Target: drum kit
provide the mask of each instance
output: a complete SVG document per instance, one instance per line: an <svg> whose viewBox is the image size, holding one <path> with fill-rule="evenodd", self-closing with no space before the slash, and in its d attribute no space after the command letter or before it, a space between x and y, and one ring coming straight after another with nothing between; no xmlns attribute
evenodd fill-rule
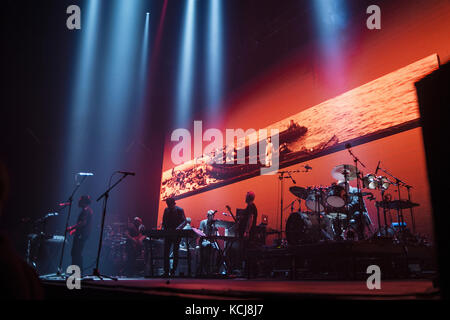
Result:
<svg viewBox="0 0 450 320"><path fill-rule="evenodd" d="M122 274L125 268L127 257L127 252L126 247L127 243L127 239L126 235L127 231L127 223L115 222L109 225L105 226L105 236L103 242L103 258L111 269L111 271L116 272L120 275Z"/></svg>
<svg viewBox="0 0 450 320"><path fill-rule="evenodd" d="M376 200L372 191L380 191L383 201L376 202L379 229L372 234L376 236L384 236L387 232L386 210L395 209L398 213L397 220L400 226L406 226L403 218L402 209L411 209L411 217L413 222L412 207L419 205L410 202L409 188L411 188L397 179L393 182L386 176L377 176L376 174L380 169L390 175L387 171L381 169L379 163L375 174L364 175L359 171L356 160L354 165L344 164L334 167L331 172L331 176L338 181L330 186L313 186L307 187L293 186L289 188L290 193L297 198L293 202L298 201L300 205L298 212L292 211L286 222L286 240L290 245L294 245L324 241L355 240L361 240L366 238L366 230L372 231L371 224L364 201L364 196L369 200ZM408 201L401 200L385 201L385 191L392 186L403 186L408 188ZM379 209L383 209L385 219L383 228L381 222ZM351 187L349 183L356 179L356 187ZM303 203L306 210L302 210L302 201Z"/></svg>
<svg viewBox="0 0 450 320"><path fill-rule="evenodd" d="M334 167L331 173L332 177L341 183L335 183L330 186L316 186L308 187L292 186L288 190L296 197L300 204L300 208L298 212L292 212L286 223L286 238L289 244L293 244L312 243L325 240L326 241L343 239L346 230L349 226L349 216L347 208L351 197L349 182L357 178L357 167L345 164ZM301 203L303 199L307 211L301 211Z"/></svg>

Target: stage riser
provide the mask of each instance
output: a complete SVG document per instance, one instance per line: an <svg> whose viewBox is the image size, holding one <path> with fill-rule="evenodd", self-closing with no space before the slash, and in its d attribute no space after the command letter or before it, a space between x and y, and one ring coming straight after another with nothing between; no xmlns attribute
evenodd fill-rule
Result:
<svg viewBox="0 0 450 320"><path fill-rule="evenodd" d="M436 271L433 248L427 247L405 247L398 245L355 243L324 243L320 244L313 244L280 249L253 250L248 253L250 277L255 278L283 278L292 280L309 279L348 280L367 279L367 266L376 265L380 267L382 279L425 278L433 276Z"/></svg>

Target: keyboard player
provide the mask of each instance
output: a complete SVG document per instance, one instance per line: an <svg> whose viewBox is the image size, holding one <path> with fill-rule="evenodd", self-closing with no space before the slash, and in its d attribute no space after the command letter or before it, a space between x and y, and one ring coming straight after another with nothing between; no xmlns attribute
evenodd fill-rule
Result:
<svg viewBox="0 0 450 320"><path fill-rule="evenodd" d="M174 198L171 197L166 199L166 203L167 207L164 211L162 225L163 230L179 230L183 229L187 222L184 211L181 207L176 206L176 203ZM181 239L177 237L166 237L164 240L164 277L170 276L174 276L177 268L178 262L179 251L180 243ZM173 253L173 264L169 274L170 262L170 254L171 248Z"/></svg>
<svg viewBox="0 0 450 320"><path fill-rule="evenodd" d="M213 239L209 238L204 238L200 244L200 273L202 273L206 270L207 273L210 273L213 262L215 259L218 248L217 242ZM207 218L201 221L199 228L207 237L216 236L218 235L218 229L216 226L216 220L214 219L214 215L218 211L210 210L207 213Z"/></svg>

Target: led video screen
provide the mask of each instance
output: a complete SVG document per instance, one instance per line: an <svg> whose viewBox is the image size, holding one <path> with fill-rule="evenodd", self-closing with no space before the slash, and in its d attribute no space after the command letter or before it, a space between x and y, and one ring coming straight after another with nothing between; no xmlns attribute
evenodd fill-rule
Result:
<svg viewBox="0 0 450 320"><path fill-rule="evenodd" d="M273 129L279 132L277 145L279 168L283 168L340 150L346 143L358 144L367 142L419 126L419 112L414 83L425 75L438 68L438 56L433 54L416 62L300 112L262 129L269 134ZM182 198L259 175L265 164L259 153L252 151L266 147L265 138L258 134L242 139L232 140L232 145L224 143L210 152L168 168L164 168L161 186L161 200L171 197ZM244 164L234 160L241 150L245 157ZM172 141L165 148L173 149L179 141ZM250 119L248 126L252 127ZM218 157L222 163L218 163ZM167 159L164 163L170 163Z"/></svg>

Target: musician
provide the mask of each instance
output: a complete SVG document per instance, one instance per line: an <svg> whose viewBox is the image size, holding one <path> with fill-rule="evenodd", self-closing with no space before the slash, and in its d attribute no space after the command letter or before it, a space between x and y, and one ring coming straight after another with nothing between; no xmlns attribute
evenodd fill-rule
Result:
<svg viewBox="0 0 450 320"><path fill-rule="evenodd" d="M164 211L163 216L162 226L163 230L171 230L171 231L183 229L187 222L184 211L181 207L176 206L176 203L174 198L171 197L166 199L166 203L167 207ZM174 276L177 268L178 262L179 248L181 239L177 237L166 237L164 241L164 276L166 277L170 275ZM169 275L170 261L170 253L171 247L173 252L173 265Z"/></svg>
<svg viewBox="0 0 450 320"><path fill-rule="evenodd" d="M265 166L267 167L271 167L272 165L273 146L273 144L271 141L271 137L268 137L267 139L266 150L265 156L266 154L265 162Z"/></svg>
<svg viewBox="0 0 450 320"><path fill-rule="evenodd" d="M182 239L181 241L181 247L184 248L191 248L191 249L196 247L196 240L197 239L193 238L188 240L187 244L185 239ZM186 224L183 228L183 230L192 230L193 228L191 224L192 223L192 219L190 217L186 217Z"/></svg>
<svg viewBox="0 0 450 320"><path fill-rule="evenodd" d="M81 270L83 270L83 259L82 254L86 241L90 234L92 221L93 211L89 206L91 203L91 199L89 195L84 195L79 198L78 206L82 209L78 217L77 222L74 226L69 227L68 230L74 237L71 254L72 256L72 265L76 265L80 267Z"/></svg>
<svg viewBox="0 0 450 320"><path fill-rule="evenodd" d="M255 193L251 191L246 193L245 201L247 206L242 213L242 216L238 218L239 220L239 237L251 238L256 229L257 214L257 210L256 206L254 202L255 198Z"/></svg>
<svg viewBox="0 0 450 320"><path fill-rule="evenodd" d="M145 238L143 234L145 227L141 218L139 217L134 217L132 221L128 223L128 226L126 235L127 241L126 240L127 262L127 274L132 276L136 274L136 260L142 250L142 245Z"/></svg>
<svg viewBox="0 0 450 320"><path fill-rule="evenodd" d="M363 197L360 204L358 193L357 195L358 189L349 185L348 186L348 191L349 195L348 200L349 215L350 219L349 222L351 229L355 230L359 240L365 239L367 230L371 231L372 222L368 213L364 199ZM337 183L345 188L345 182L339 181Z"/></svg>
<svg viewBox="0 0 450 320"><path fill-rule="evenodd" d="M216 242L209 239L202 239L200 246L200 274L205 270L209 270L215 254L216 250L218 250L218 246ZM218 235L218 229L215 224L214 216L216 211L210 209L207 213L207 218L201 221L199 228L206 236L213 236Z"/></svg>
<svg viewBox="0 0 450 320"><path fill-rule="evenodd" d="M255 238L256 234L257 208L254 202L255 198L255 193L252 191L248 191L245 198L246 207L241 213L239 218L238 216L238 225L239 223L238 235L241 239L239 246L239 260L238 258L239 264L243 271L244 266L247 262L246 257L246 252L248 248L252 243ZM249 267L252 268L252 266Z"/></svg>

